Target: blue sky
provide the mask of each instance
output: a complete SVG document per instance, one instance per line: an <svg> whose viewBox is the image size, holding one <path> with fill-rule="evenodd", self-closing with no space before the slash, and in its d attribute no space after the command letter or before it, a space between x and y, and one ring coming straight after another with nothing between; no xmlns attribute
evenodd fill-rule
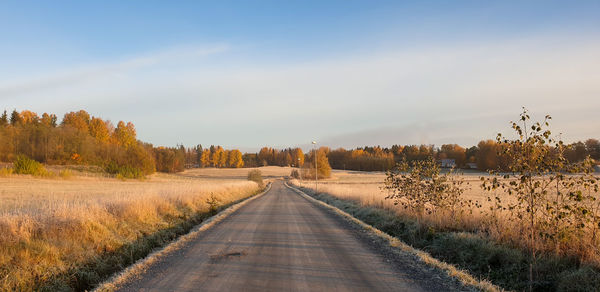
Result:
<svg viewBox="0 0 600 292"><path fill-rule="evenodd" d="M96 1L2 1L0 7L0 108L54 112L59 114L83 108L93 114L113 121L130 120L135 123L140 139L159 145L193 144L215 144L252 149L265 145L281 147L304 145L315 139L330 147L427 143L457 143L467 146L507 129L507 122L518 115L522 105L528 107L535 116L554 115L554 132L563 132L563 138L570 141L600 136L600 4L596 1L306 1Z"/></svg>

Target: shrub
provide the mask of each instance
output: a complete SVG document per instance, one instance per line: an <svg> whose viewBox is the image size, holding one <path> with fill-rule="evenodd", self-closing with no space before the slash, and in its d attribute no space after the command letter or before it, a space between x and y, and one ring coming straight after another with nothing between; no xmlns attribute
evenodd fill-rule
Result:
<svg viewBox="0 0 600 292"><path fill-rule="evenodd" d="M500 210L509 210L505 216L520 228L518 239L530 252L529 278L531 290L538 273L535 260L539 253L550 252L560 255L577 256L580 262L592 261L598 258L598 240L596 236L600 222L597 197L600 187L600 182L590 171L592 163L589 157L578 163L570 163L564 153L570 148L564 145L563 141L553 138L549 126L550 116L546 116L542 122L532 122L527 110L523 109L519 121L511 123L517 139L509 139L498 133L497 142L505 145L504 154L509 158L507 166L509 172L492 171L490 177L482 177L482 189L490 194L490 198L496 196L495 209ZM503 200L497 198L497 193L504 193L513 200Z"/></svg>
<svg viewBox="0 0 600 292"><path fill-rule="evenodd" d="M6 177L10 176L13 172L13 169L11 168L0 168L0 177Z"/></svg>
<svg viewBox="0 0 600 292"><path fill-rule="evenodd" d="M253 181L260 185L261 187L263 184L263 180L261 171L257 169L253 169L255 170L250 170L248 173L248 180Z"/></svg>
<svg viewBox="0 0 600 292"><path fill-rule="evenodd" d="M68 179L72 177L73 173L68 169L64 169L59 172L59 176L64 179Z"/></svg>
<svg viewBox="0 0 600 292"><path fill-rule="evenodd" d="M466 202L460 199L464 190L460 186L465 182L459 177L455 176L453 172L445 173L440 173L440 167L437 162L431 158L423 161L414 161L411 166L405 161L400 162L395 169L387 172L385 182L384 190L389 190L389 195L385 198L393 200L395 205L400 205L415 214L420 223L425 214L429 215L434 214L440 215L445 214L449 215L454 223L458 223L460 219L461 211L460 207L465 207Z"/></svg>
<svg viewBox="0 0 600 292"><path fill-rule="evenodd" d="M23 155L19 155L16 160L13 167L14 173L19 174L28 174L38 176L46 176L49 174L42 164Z"/></svg>
<svg viewBox="0 0 600 292"><path fill-rule="evenodd" d="M140 168L134 167L126 165L119 165L114 162L109 162L105 168L105 170L107 173L115 175L116 178L121 179L139 179L144 178L144 174Z"/></svg>
<svg viewBox="0 0 600 292"><path fill-rule="evenodd" d="M217 213L221 200L212 193L211 193L210 197L206 199L206 203L208 204L209 208L209 212L211 215L215 215Z"/></svg>
<svg viewBox="0 0 600 292"><path fill-rule="evenodd" d="M294 169L294 171L293 169L290 175L293 178L298 179L300 177L299 174L298 170Z"/></svg>

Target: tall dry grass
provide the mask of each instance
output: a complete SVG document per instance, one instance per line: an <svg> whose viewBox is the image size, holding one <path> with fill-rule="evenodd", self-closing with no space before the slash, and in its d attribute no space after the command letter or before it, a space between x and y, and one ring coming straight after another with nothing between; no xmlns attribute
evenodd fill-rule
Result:
<svg viewBox="0 0 600 292"><path fill-rule="evenodd" d="M495 241L519 248L527 249L527 238L523 235L528 233L527 227L515 220L511 220L508 211L494 209L496 196L505 203L510 202L515 203L516 199L499 190L492 192L486 192L481 189L481 182L479 176L484 174L471 173L459 176L465 183L461 197L461 201L472 202L459 209L459 215L450 214L447 210L424 215L421 223L439 230L462 231L478 233ZM401 216L416 219L417 215L400 204L394 204L394 200L386 199L389 193L383 189L385 174L378 173L343 172L337 171L332 179L320 181L318 187L319 192L326 193L340 199L356 201L363 207L373 207L391 211ZM589 226L585 229L587 233L581 234L577 233L563 234L558 248L553 238L539 239L535 248L548 254L578 258L584 262L600 267L600 236L596 235L599 226ZM310 181L291 180L291 184L314 190L316 182Z"/></svg>
<svg viewBox="0 0 600 292"><path fill-rule="evenodd" d="M217 198L220 204L230 203L255 193L258 189L257 184L243 179L219 178L199 178L157 174L144 181L123 181L106 178L74 177L68 180L53 180L11 175L0 179L0 290L32 290L56 276L71 271L75 268L112 252L143 237L176 225L199 213L208 212L211 198Z"/></svg>

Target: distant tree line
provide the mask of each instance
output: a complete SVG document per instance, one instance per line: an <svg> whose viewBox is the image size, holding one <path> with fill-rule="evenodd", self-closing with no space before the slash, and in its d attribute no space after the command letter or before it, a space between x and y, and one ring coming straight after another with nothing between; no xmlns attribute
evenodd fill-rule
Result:
<svg viewBox="0 0 600 292"><path fill-rule="evenodd" d="M156 147L138 140L134 123L119 121L115 127L110 121L91 115L83 110L66 113L60 122L55 114L44 113L40 115L34 112L26 110L20 112L13 110L9 115L6 110L0 116L0 162L14 162L20 154L47 164L75 164L96 165L113 174L120 174L126 177L140 177L157 171L166 172L177 172L193 166L208 167L244 167L243 155L238 149L226 150L219 146L203 150L201 145L187 150L183 145L175 147Z"/></svg>
<svg viewBox="0 0 600 292"><path fill-rule="evenodd" d="M244 153L243 158L244 162L247 167L269 166L285 166L298 167L302 169L301 174L303 178L310 179L315 178L315 158L317 161L317 174L319 178L326 178L330 177L332 167L330 165L331 158L327 158L331 155L329 147L321 147L315 151L311 151L305 155L301 148L289 148L280 150L269 147L262 147L258 153ZM296 171L296 175L300 176L300 173Z"/></svg>
<svg viewBox="0 0 600 292"><path fill-rule="evenodd" d="M341 148L327 152L330 165L335 169L340 169L370 171L382 171L391 169L397 163L403 161L411 162L416 161L424 161L431 157L439 161L443 159L449 159L453 160L457 168L476 168L480 170L506 170L511 160L504 152L507 146L503 143L492 140L484 140L469 148L464 148L456 144L445 144L438 148L431 145L394 145L390 148L372 147L364 147L348 150ZM569 162L573 163L582 161L588 156L600 163L600 142L595 139L589 139L584 142L578 142L566 145L564 155Z"/></svg>
<svg viewBox="0 0 600 292"><path fill-rule="evenodd" d="M304 165L305 160L305 156L303 152L300 148L289 148L281 150L275 149L268 147L264 147L255 155L246 155L248 165L259 166L265 166L269 165L276 166L300 166Z"/></svg>
<svg viewBox="0 0 600 292"><path fill-rule="evenodd" d="M510 162L510 158L503 153L506 147L503 143L492 140L482 140L477 145L467 148L462 147L456 144L444 144L439 147L432 145L394 145L388 148L377 146L366 146L347 150L343 148L332 150L326 146L319 149L327 158L330 166L334 169L339 169L365 171L385 171L391 169L398 163L403 161L410 162L427 160L431 158L439 162L444 159L452 160L456 168L472 168L484 171L491 170L506 170ZM272 165L279 166L303 166L305 161L301 148L279 150L267 147L263 147L258 153L244 153L244 161L248 167ZM566 145L564 155L570 163L581 162L588 156L600 163L600 142L595 139L589 139L584 142L578 142ZM315 164L310 151L305 160ZM301 157L300 164L296 163L297 157Z"/></svg>
<svg viewBox="0 0 600 292"><path fill-rule="evenodd" d="M289 166L302 167L309 171L314 163L314 152L309 152L306 157L301 148L276 149L264 146L258 153L243 153L237 149L228 150L218 145L204 148L200 145L187 149L182 145L175 147L155 147L151 144L142 142L137 139L135 126L130 122L119 121L115 127L109 120L93 116L83 110L66 113L60 122L55 114L42 113L42 115L26 110L19 112L13 110L9 115L5 110L0 117L0 162L13 162L20 154L47 164L77 164L98 165L110 173L119 173L128 177L136 177L150 174L155 171L166 172L177 172L193 167L237 168L245 167L274 166ZM445 144L438 148L431 145L394 145L388 148L367 146L348 150L341 148L333 150L324 146L318 149L317 154L326 158L325 169L319 168L319 176L329 176L327 168L368 171L383 171L391 169L399 162L423 161L429 158L433 158L439 161L443 159L452 159L458 168L476 168L480 170L506 169L510 162L503 152L505 144L492 140L485 140L468 149L455 144ZM595 139L589 139L584 142L576 142L565 148L564 156L572 163L584 160L588 156L600 162L600 142Z"/></svg>
<svg viewBox="0 0 600 292"><path fill-rule="evenodd" d="M8 116L5 110L0 117L0 161L10 162L15 161L19 155L25 155L35 160L49 164L87 164L103 166L108 172L127 174L127 176L141 176L152 173L156 170L152 145L137 140L135 126L130 122L119 121L115 127L111 122L97 117L91 116L85 111L70 112L65 114L60 124L56 115L45 113L40 116L33 112L26 110L19 113L15 110Z"/></svg>

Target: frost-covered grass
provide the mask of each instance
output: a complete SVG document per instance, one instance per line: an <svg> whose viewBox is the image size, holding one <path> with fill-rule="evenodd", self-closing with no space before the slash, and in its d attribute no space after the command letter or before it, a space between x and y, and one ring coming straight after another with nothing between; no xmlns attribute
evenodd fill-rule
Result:
<svg viewBox="0 0 600 292"><path fill-rule="evenodd" d="M205 217L209 210L208 198L216 198L221 206L255 194L259 188L256 183L234 177L204 178L175 175L156 174L143 181L135 180L123 181L111 178L72 176L67 180L46 179L20 175L10 175L0 178L0 290L37 290L45 287L53 290L64 288L83 290L103 279L111 273L143 256L158 246L185 232Z"/></svg>

